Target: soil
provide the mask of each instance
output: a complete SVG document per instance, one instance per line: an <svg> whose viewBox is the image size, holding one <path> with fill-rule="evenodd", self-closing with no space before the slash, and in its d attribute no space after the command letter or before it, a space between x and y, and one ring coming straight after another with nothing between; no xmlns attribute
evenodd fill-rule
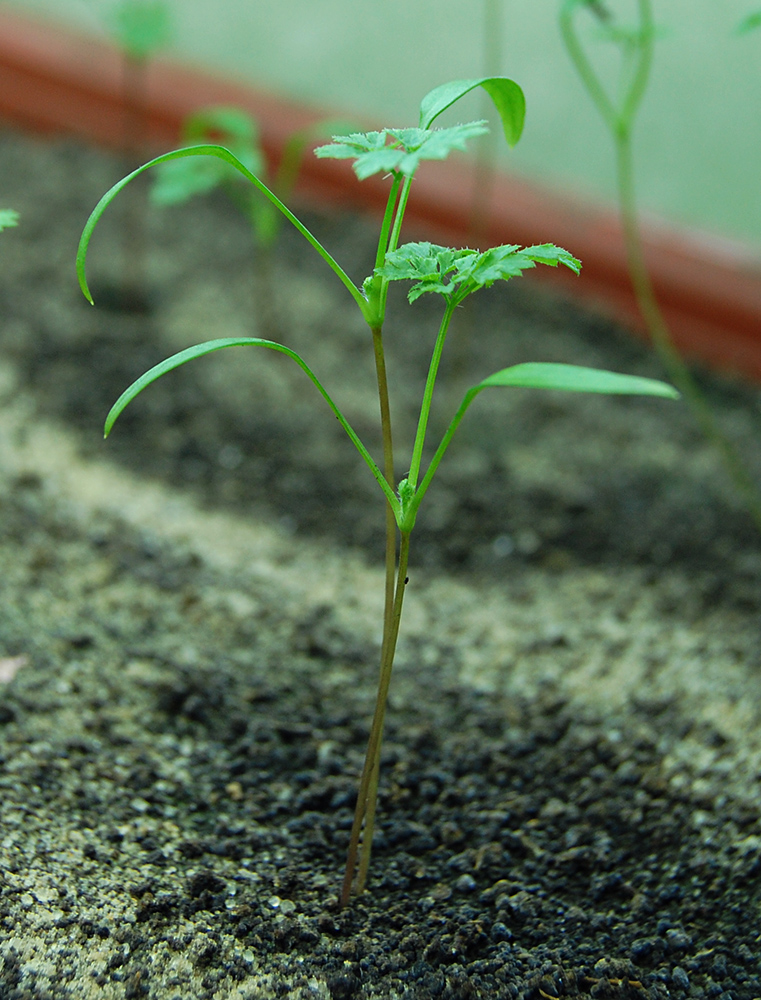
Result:
<svg viewBox="0 0 761 1000"><path fill-rule="evenodd" d="M151 215L144 237L142 311L91 308L81 299L72 273L76 241L89 210L122 170L113 158L70 143L40 141L6 131L0 145L2 202L21 211L20 227L2 234L0 365L0 994L1 1000L164 1000L566 998L751 1000L761 996L761 539L682 403L515 392L483 393L464 422L418 520L384 752L377 834L369 890L341 912L335 904L373 701L382 606L382 497L304 376L283 357L233 350L200 360L157 382L124 413L107 445L99 434L106 411L133 377L174 350L213 336L278 334L308 360L373 450L378 444L370 344L350 299L296 233L283 230L272 262L274 312L260 328L249 233L226 201L215 197ZM474 298L452 335L434 420L439 433L465 387L515 360L558 360L659 376L649 349L610 323L524 279ZM436 302L406 307L401 289L392 304L387 335L397 441L409 441L436 326ZM758 387L697 371L708 397L760 483ZM308 223L360 280L373 259L372 231L362 218L308 212ZM116 204L91 245L92 288L106 306L125 269L125 214Z"/></svg>

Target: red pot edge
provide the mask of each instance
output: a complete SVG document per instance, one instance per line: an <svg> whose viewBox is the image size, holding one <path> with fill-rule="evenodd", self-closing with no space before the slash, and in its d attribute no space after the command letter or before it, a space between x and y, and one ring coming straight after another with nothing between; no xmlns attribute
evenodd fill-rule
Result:
<svg viewBox="0 0 761 1000"><path fill-rule="evenodd" d="M464 245L513 242L525 245L552 242L566 247L584 262L581 278L543 267L532 273L641 332L642 324L630 286L620 228L615 212L572 197L564 197L518 177L500 174L493 179L488 221L474 222L472 194L483 181L464 161L431 165L417 177L407 216L410 231ZM6 10L0 10L0 118L34 131L73 134L110 148L123 149L128 116L136 113L125 96L123 59L115 49L104 42ZM761 380L761 260L740 244L647 221L643 225L647 259L673 339L682 351L715 367ZM275 162L291 134L331 117L282 98L162 59L149 66L142 118L146 150L158 151L176 146L183 119L204 105L234 104L248 109L258 120L266 153ZM377 180L359 183L344 162L305 157L300 175L299 194L306 199L380 211L385 201L385 185Z"/></svg>

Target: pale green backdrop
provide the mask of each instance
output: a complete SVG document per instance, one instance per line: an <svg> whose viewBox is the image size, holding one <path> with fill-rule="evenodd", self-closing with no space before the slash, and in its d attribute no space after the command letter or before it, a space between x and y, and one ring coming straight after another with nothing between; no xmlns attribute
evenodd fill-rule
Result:
<svg viewBox="0 0 761 1000"><path fill-rule="evenodd" d="M428 89L449 79L481 75L485 63L484 0L171 0L177 27L171 55L218 73L258 84L322 108L358 115L373 123L394 125L415 124L418 101ZM760 0L655 0L656 16L664 30L657 49L653 79L638 125L637 178L643 207L674 221L749 241L761 253L761 31L740 38L733 31L744 15L761 5ZM595 113L577 81L561 45L556 18L559 0L503 0L501 7L501 71L517 80L527 93L527 128L519 146L505 157L512 169L555 186L609 200L613 190L611 148ZM4 5L62 20L101 34L111 0L10 0ZM608 0L624 16L633 8L629 0ZM457 117L480 116L483 108L475 102Z"/></svg>

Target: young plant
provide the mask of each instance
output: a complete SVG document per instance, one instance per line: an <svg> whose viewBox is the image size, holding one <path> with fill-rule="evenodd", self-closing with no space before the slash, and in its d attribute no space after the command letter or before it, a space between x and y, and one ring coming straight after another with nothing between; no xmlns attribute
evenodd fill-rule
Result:
<svg viewBox="0 0 761 1000"><path fill-rule="evenodd" d="M123 156L126 170L131 170L144 159L147 133L148 85L148 66L158 51L170 42L172 35L171 17L168 5L164 0L119 0L110 12L109 27L121 54L122 70L122 97L124 108ZM145 223L147 209L144 190L133 190L125 206L123 221L124 265L122 287L111 289L108 294L114 306L128 311L145 312L148 308L146 282Z"/></svg>
<svg viewBox="0 0 761 1000"><path fill-rule="evenodd" d="M581 263L566 250L550 244L522 248L513 244L486 249L450 248L423 242L400 244L401 228L414 177L423 160L444 160L452 151L464 149L471 138L486 132L486 123L478 121L442 128L432 127L439 115L474 88L482 87L497 107L506 141L513 146L520 138L524 117L524 95L516 83L502 76L451 82L435 89L422 99L418 127L335 136L333 142L315 150L317 156L352 160L355 173L361 180L380 173L389 179L389 196L380 229L373 271L359 287L320 242L264 183L230 149L210 144L172 151L149 162L119 182L104 195L86 223L76 260L80 284L85 296L92 302L85 271L88 243L100 216L119 191L135 177L152 166L187 157L212 156L235 168L289 220L323 259L353 299L370 330L377 379L383 458L378 464L313 371L299 355L284 344L260 338L224 338L189 347L150 369L125 390L111 409L104 424L106 437L125 406L153 381L186 362L218 350L240 346L261 347L284 354L295 362L316 387L352 442L380 489L386 511L385 600L377 698L359 790L340 900L346 906L353 891L363 891L367 879L375 817L384 718L405 594L411 537L419 510L441 461L470 405L485 389L515 387L616 394L640 394L676 398L678 392L660 381L563 364L525 363L503 368L468 389L439 442L432 450L427 447L428 423L440 361L453 312L471 295L499 281L512 279L539 264L579 271ZM397 480L383 340L383 328L390 282L412 281L407 299L412 303L425 293L441 296L443 313L432 352L407 474Z"/></svg>
<svg viewBox="0 0 761 1000"><path fill-rule="evenodd" d="M684 397L705 437L715 448L728 474L757 526L761 531L761 492L733 445L721 429L708 403L673 342L669 328L658 303L647 266L639 224L634 181L633 148L633 131L637 114L648 85L657 30L653 19L652 0L637 0L638 23L632 27L618 24L604 0L562 0L560 11L560 29L565 46L583 84L610 133L615 148L618 200L630 277L637 302L655 350L667 375ZM581 8L593 14L602 37L619 47L621 69L618 96L611 96L595 70L577 32L576 17ZM746 31L752 27L756 16L750 15L744 23Z"/></svg>
<svg viewBox="0 0 761 1000"><path fill-rule="evenodd" d="M178 205L195 196L207 194L216 189L222 189L247 220L256 250L254 257L254 278L260 331L269 336L276 335L279 330L272 272L272 252L284 218L275 206L227 163L211 157L193 157L160 164L151 193L151 200L158 206ZM212 142L226 147L252 173L265 179L271 191L282 201L287 200L295 186L301 161L308 144L318 138L326 138L339 127L334 123L321 123L294 133L286 143L276 170L270 177L260 140L258 125L251 115L238 107L212 107L193 114L184 123L182 141L189 146Z"/></svg>

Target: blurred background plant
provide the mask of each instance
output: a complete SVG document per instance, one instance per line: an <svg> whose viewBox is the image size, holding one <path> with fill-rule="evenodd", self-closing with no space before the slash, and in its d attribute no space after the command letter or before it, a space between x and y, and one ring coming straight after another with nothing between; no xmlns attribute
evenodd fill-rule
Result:
<svg viewBox="0 0 761 1000"><path fill-rule="evenodd" d="M618 203L632 286L652 344L668 377L683 395L703 433L716 449L728 474L761 532L761 493L736 449L723 430L707 402L696 380L674 345L670 331L658 302L645 257L635 185L633 134L639 110L651 77L655 40L659 33L654 20L651 0L637 0L635 24L623 23L614 13L610 5L599 0L562 0L560 11L560 29L565 46L586 91L604 122L614 146ZM614 87L606 87L589 54L589 40L582 42L576 20L578 13L585 10L594 17L596 40L614 44L619 56L618 79Z"/></svg>
<svg viewBox="0 0 761 1000"><path fill-rule="evenodd" d="M458 0L350 0L290 0L281 4L253 4L248 0L220 0L212 9L206 0L167 0L173 37L160 48L184 63L362 122L413 122L416 110L408 95L424 92L439 81L443 65L451 75L465 79L481 72L486 57L523 84L529 108L529 124L519 149L498 156L498 162L559 192L580 194L600 202L616 197L606 132L566 57L557 27L557 4L504 0L483 0L494 7L497 30L484 37L483 4L463 4ZM755 46L738 45L733 31L742 19L751 21L759 7L758 0L668 0L658 15L671 30L659 44L660 52L638 120L638 185L641 210L722 237L744 239L761 258L761 199L757 199L757 165L761 160L761 131L755 127L761 93ZM114 0L5 0L3 6L25 14L36 13L92 34L113 32ZM480 118L480 100L474 96L462 114ZM616 0L616 8L625 17L634 0Z"/></svg>
<svg viewBox="0 0 761 1000"><path fill-rule="evenodd" d="M173 34L172 21L169 5L163 0L119 0L106 14L106 24L122 55L122 82L125 112L123 156L125 173L131 171L146 158L148 103L148 67L152 59L171 42ZM101 289L101 299L105 306L138 313L147 312L150 307L150 290L148 286L146 237L147 219L147 191L145 183L137 183L129 190L122 209L123 241L123 268L120 278L109 288Z"/></svg>
<svg viewBox="0 0 761 1000"><path fill-rule="evenodd" d="M180 204L197 195L205 195L217 189L222 189L248 221L254 246L253 269L255 326L260 336L271 339L282 335L272 271L272 252L282 225L283 217L278 210L238 173L223 161L210 157L191 157L161 164L151 191L151 201L163 207ZM251 115L237 107L216 107L200 110L185 121L181 143L184 147L213 142L225 146L253 173L260 177L281 200L287 202L297 180L301 162L308 147L316 141L352 127L340 122L322 122L294 133L286 143L276 169L270 170L261 144L258 125Z"/></svg>

